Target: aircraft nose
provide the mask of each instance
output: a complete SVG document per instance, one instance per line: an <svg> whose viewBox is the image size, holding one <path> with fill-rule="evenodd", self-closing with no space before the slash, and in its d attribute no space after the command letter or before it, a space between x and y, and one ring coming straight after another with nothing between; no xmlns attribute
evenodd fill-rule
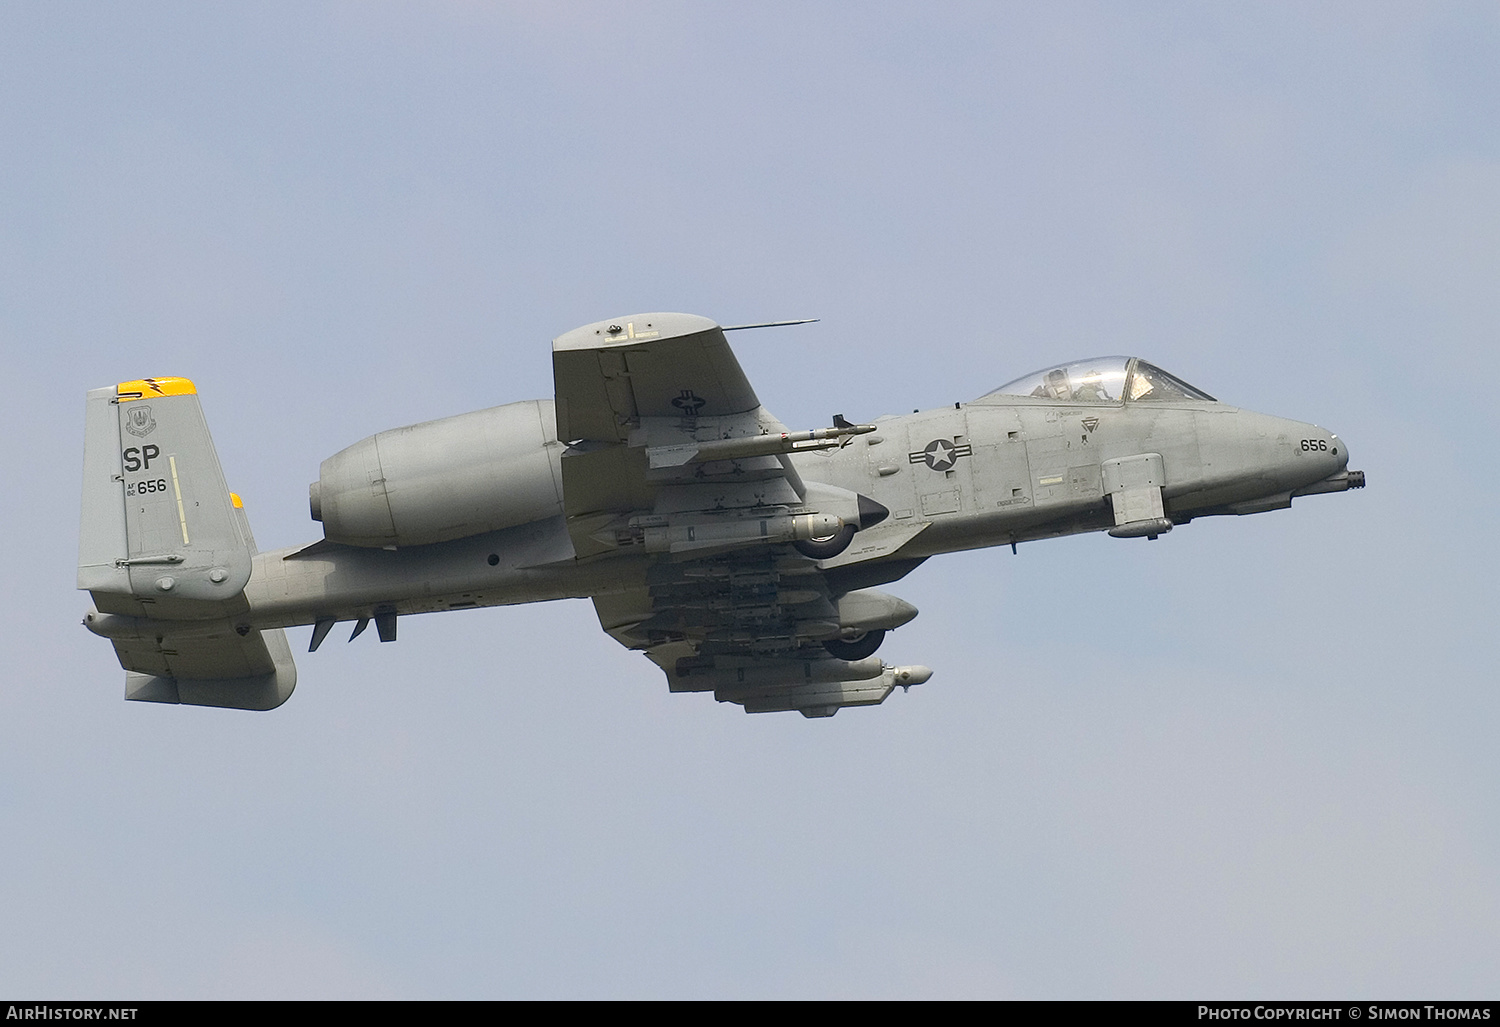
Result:
<svg viewBox="0 0 1500 1027"><path fill-rule="evenodd" d="M1299 466L1298 477L1310 474L1322 478L1345 469L1348 462L1347 445L1335 434L1315 425L1300 424L1290 440L1295 451L1294 463Z"/></svg>
<svg viewBox="0 0 1500 1027"><path fill-rule="evenodd" d="M1292 492L1293 497L1365 488L1365 475L1363 471L1348 470L1349 456L1347 444L1336 434L1313 429L1323 433L1319 436L1306 435L1300 442L1302 449L1296 456L1310 458L1310 467L1322 475L1317 481L1301 486Z"/></svg>
<svg viewBox="0 0 1500 1027"><path fill-rule="evenodd" d="M1363 487L1363 474L1347 471L1349 453L1343 438L1314 424L1238 410L1233 417L1219 420L1206 416L1199 423L1199 437L1205 465L1225 468L1224 478L1235 481L1237 487L1262 489L1261 496L1248 506L1240 504L1233 508L1249 512L1280 507L1255 505L1297 496Z"/></svg>
<svg viewBox="0 0 1500 1027"><path fill-rule="evenodd" d="M1313 424L1278 418L1265 418L1263 422L1267 434L1274 432L1276 443L1268 453L1267 477L1283 486L1298 489L1343 471L1348 461L1347 446L1336 434Z"/></svg>

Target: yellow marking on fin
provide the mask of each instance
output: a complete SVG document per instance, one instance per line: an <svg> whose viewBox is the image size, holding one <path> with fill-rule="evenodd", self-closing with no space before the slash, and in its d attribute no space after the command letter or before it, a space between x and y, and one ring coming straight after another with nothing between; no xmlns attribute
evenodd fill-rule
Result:
<svg viewBox="0 0 1500 1027"><path fill-rule="evenodd" d="M183 545L190 545L185 516L184 506L181 494L175 455L169 455L169 462L183 540Z"/></svg>
<svg viewBox="0 0 1500 1027"><path fill-rule="evenodd" d="M243 509L243 503L241 498L237 493L231 492L230 496L234 509Z"/></svg>
<svg viewBox="0 0 1500 1027"><path fill-rule="evenodd" d="M179 377L161 377L128 381L117 384L117 401L122 402L145 398L196 394L196 387L191 380Z"/></svg>

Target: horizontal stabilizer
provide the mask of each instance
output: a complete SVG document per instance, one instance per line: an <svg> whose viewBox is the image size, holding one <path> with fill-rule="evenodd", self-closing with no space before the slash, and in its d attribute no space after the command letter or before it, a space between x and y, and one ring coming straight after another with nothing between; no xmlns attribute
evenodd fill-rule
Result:
<svg viewBox="0 0 1500 1027"><path fill-rule="evenodd" d="M164 639L154 656L167 663L167 670L182 668L187 673L146 673L135 670L127 670L125 698L129 700L265 711L278 707L290 696L296 684L296 670L284 631L278 628L261 631L252 630L238 640L243 644L236 646L222 638ZM235 676L218 676L237 664L241 672ZM123 665L128 651L115 641ZM130 650L133 656L146 655L137 647ZM189 676L195 674L210 674L214 676ZM161 645L172 645L164 651Z"/></svg>

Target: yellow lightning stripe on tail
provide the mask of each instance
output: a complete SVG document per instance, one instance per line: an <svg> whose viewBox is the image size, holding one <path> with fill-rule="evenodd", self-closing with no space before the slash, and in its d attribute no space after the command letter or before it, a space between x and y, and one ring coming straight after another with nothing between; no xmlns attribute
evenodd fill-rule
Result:
<svg viewBox="0 0 1500 1027"><path fill-rule="evenodd" d="M196 394L196 387L191 380L179 377L161 377L128 381L117 384L117 398L119 402L155 397Z"/></svg>

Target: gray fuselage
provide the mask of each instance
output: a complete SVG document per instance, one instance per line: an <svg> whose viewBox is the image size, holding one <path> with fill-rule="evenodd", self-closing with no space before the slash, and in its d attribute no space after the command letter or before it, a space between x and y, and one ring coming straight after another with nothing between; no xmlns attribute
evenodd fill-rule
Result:
<svg viewBox="0 0 1500 1027"><path fill-rule="evenodd" d="M804 481L825 483L872 498L891 512L883 530L926 525L897 550L870 558L860 576L861 585L892 580L931 555L1108 529L1117 524L1109 483L1111 463L1150 453L1161 469L1160 502L1170 523L1182 524L1197 516L1252 513L1287 507L1294 496L1352 487L1339 479L1349 460L1343 441L1320 427L1205 401L1082 404L1012 395L992 395L966 405L879 419L876 431L852 439L840 448L790 456ZM258 554L245 593L254 627L263 628L436 611L612 594L641 586L652 556L619 552L577 561L564 516L559 460L566 447L556 440L550 400L515 404L432 423L460 438L470 425L523 421L543 429L501 470L500 495L525 497L525 523L447 541L387 547L324 542ZM431 488L473 488L478 467L456 481L429 483Z"/></svg>

